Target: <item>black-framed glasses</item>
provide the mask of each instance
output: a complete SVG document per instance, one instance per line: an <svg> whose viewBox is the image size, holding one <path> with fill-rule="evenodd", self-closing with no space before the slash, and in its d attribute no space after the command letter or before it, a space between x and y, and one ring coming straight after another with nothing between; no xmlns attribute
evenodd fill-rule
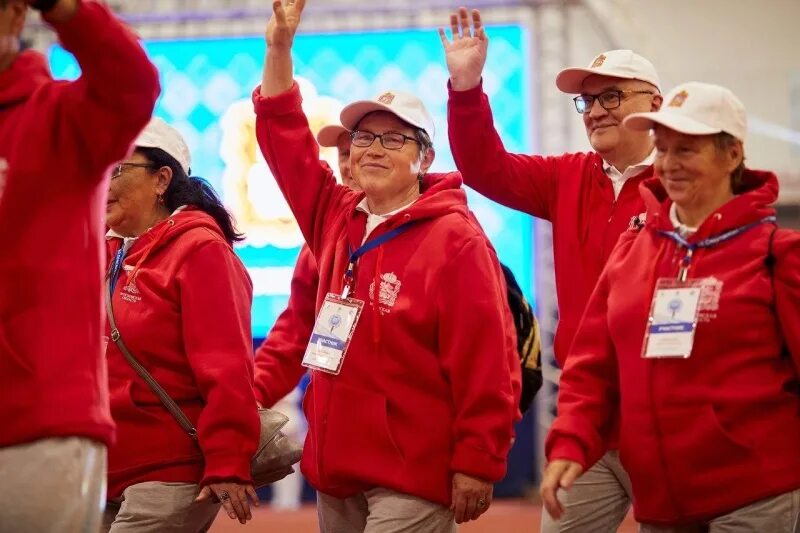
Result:
<svg viewBox="0 0 800 533"><path fill-rule="evenodd" d="M114 179L120 177L125 167L135 167L148 168L152 169L155 166L151 163L120 163L113 167L111 174L111 179Z"/></svg>
<svg viewBox="0 0 800 533"><path fill-rule="evenodd" d="M419 144L418 139L399 133L393 132L389 132L381 134L376 134L372 132L361 130L356 130L351 133L351 140L353 145L364 148L371 146L376 138L379 138L381 144L385 149L394 150L399 150L405 145L406 141L411 141Z"/></svg>
<svg viewBox="0 0 800 533"><path fill-rule="evenodd" d="M573 98L577 112L582 114L590 111L596 99L604 110L611 110L620 107L624 95L629 94L655 94L651 91L635 90L609 90L602 93L594 95L583 94Z"/></svg>

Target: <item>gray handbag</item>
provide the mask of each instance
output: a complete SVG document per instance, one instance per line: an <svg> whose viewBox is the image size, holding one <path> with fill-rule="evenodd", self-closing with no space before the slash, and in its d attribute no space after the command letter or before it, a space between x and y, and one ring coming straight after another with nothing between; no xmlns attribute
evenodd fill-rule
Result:
<svg viewBox="0 0 800 533"><path fill-rule="evenodd" d="M254 486L258 488L279 480L294 472L293 465L301 459L302 445L287 437L281 430L289 420L283 413L264 408L258 408L261 429L258 447L251 461L251 475ZM122 340L114 318L111 297L111 285L107 282L105 293L106 310L111 330L111 338L127 361L142 379L146 382L183 429L193 440L197 441L197 431L188 418L178 405L133 355Z"/></svg>

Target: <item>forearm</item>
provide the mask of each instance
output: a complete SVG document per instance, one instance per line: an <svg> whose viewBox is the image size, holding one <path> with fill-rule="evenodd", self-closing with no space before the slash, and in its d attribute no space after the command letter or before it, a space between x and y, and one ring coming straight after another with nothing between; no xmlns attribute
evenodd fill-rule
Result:
<svg viewBox="0 0 800 533"><path fill-rule="evenodd" d="M261 88L261 95L266 97L275 96L289 90L293 84L293 62L291 54L291 49L286 49L279 47L270 47L268 44L265 60Z"/></svg>

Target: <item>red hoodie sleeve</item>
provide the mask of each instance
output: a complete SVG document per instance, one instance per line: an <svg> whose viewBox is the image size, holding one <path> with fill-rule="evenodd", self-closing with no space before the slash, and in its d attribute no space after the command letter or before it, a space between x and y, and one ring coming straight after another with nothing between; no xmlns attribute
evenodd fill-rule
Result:
<svg viewBox="0 0 800 533"><path fill-rule="evenodd" d="M157 71L147 57L134 34L104 6L96 2L84 0L73 17L66 22L52 24L64 47L76 56L83 74L74 82L54 85L54 90L60 91L58 111L61 117L51 134L54 138L53 149L59 149L59 156L63 156L65 143L87 171L82 174L88 177L105 177L100 175L110 164L125 157L133 140L150 120L160 89Z"/></svg>
<svg viewBox="0 0 800 533"><path fill-rule="evenodd" d="M498 267L485 239L481 237L472 237L450 260L440 275L437 302L440 317L439 334L441 362L445 376L451 384L455 416L454 427L455 445L451 461L451 470L494 482L498 481L505 475L507 457L513 435L513 426L518 412L513 383L515 370L509 367L508 350L517 348L508 346L506 303L506 295L496 274Z"/></svg>
<svg viewBox="0 0 800 533"><path fill-rule="evenodd" d="M551 427L545 442L545 455L548 461L556 459L566 459L580 463L585 471L600 459L607 449L619 403L619 388L618 365L608 326L608 312L609 280L607 267L603 272L591 296L567 358L560 378L557 407L557 417ZM622 235L607 264L614 264L616 259L626 254L636 234L628 233Z"/></svg>
<svg viewBox="0 0 800 533"><path fill-rule="evenodd" d="M351 193L347 188L337 183L330 167L319 160L319 147L302 110L302 100L298 85L294 83L292 88L276 96L265 97L260 94L260 86L254 90L253 99L256 115L256 135L261 150L314 255L320 256L321 244L332 217L344 216L344 198Z"/></svg>
<svg viewBox="0 0 800 533"><path fill-rule="evenodd" d="M206 404L197 421L198 440L205 460L205 470L200 485L227 480L250 482L250 461L256 450L260 434L260 425L253 386L252 340L250 314L252 299L252 284L242 263L226 243L217 241L201 245L188 256L177 275L180 291L180 309L186 353L200 391Z"/></svg>
<svg viewBox="0 0 800 533"><path fill-rule="evenodd" d="M466 184L487 197L501 204L546 220L552 220L558 189L558 166L555 158L507 153L495 128L489 101L480 84L472 89L464 91L454 91L448 82L449 95L448 106L448 129L450 145L456 165Z"/></svg>
<svg viewBox="0 0 800 533"><path fill-rule="evenodd" d="M776 309L783 336L799 376L800 374L800 231L780 229L776 232L773 245L775 259L774 276L775 300Z"/></svg>
<svg viewBox="0 0 800 533"><path fill-rule="evenodd" d="M306 245L302 249L298 258L291 284L291 291L287 307L277 319L267 338L256 351L255 360L255 387L257 400L265 407L270 407L287 395L295 388L306 371L301 363L312 332L316 316L316 298L319 279L316 262L309 249Z"/></svg>

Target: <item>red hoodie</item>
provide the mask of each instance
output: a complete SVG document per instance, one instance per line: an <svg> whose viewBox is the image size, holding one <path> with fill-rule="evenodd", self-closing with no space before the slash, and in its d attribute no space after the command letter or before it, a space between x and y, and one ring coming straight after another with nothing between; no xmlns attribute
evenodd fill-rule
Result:
<svg viewBox="0 0 800 533"><path fill-rule="evenodd" d="M418 221L409 230L362 257L356 269L354 297L366 302L339 376L315 371L303 404L309 424L301 466L304 474L318 491L344 498L377 485L449 506L452 475L455 471L497 482L504 474L517 411L520 370L515 348L514 328L507 308L505 286L497 258L486 237L469 213L458 173L429 177L421 197L410 207L390 217L369 236L373 239L404 223ZM319 264L320 285L317 308L326 292L341 293L349 243L356 249L365 235L366 215L355 207L365 195L337 185L330 169L318 161L318 148L301 108L301 96L297 86L276 97L263 98L257 88L253 95L257 117L256 130L260 146ZM371 286L377 278L390 296L375 306L371 304Z"/></svg>
<svg viewBox="0 0 800 533"><path fill-rule="evenodd" d="M643 359L641 350L656 278L676 278L685 250L657 231L672 229L668 214L671 203L657 178L646 182L641 189L648 208L647 224L643 231L626 233L612 255L589 304L560 380L558 414L546 442L547 459L567 458L588 467L602 455L610 421L619 406L621 416L620 457L632 481L635 514L638 521L669 525L707 520L765 498L800 488L800 399L797 393L800 341L800 233L783 229L776 233L773 248L776 265L773 276L765 265L773 224L762 224L715 246L695 251L688 278L716 278L702 306L690 358ZM751 188L711 214L688 241L696 242L775 214L771 204L777 199L778 181L771 173L748 171L744 178ZM781 357L783 346L788 347L793 357Z"/></svg>
<svg viewBox="0 0 800 533"><path fill-rule="evenodd" d="M109 481L108 498L116 497L129 485L145 481L177 481L204 484L225 480L250 482L250 461L257 447L260 429L253 386L252 341L250 323L252 284L244 267L212 218L201 210L185 209L158 224L139 237L128 250L113 296L114 314L121 336L133 354L181 407L197 429L199 445L189 437L152 391L127 362L113 342L109 343L107 352L111 409L118 433L117 443L109 449L108 462ZM122 238L108 238L109 261L122 244Z"/></svg>
<svg viewBox="0 0 800 533"><path fill-rule="evenodd" d="M556 359L562 367L582 314L603 268L620 234L628 228L632 219L645 210L637 189L642 180L652 176L652 166L626 181L616 200L611 182L604 171L602 158L597 153L577 153L546 157L507 153L495 128L488 99L480 85L468 91L449 91L448 114L449 140L456 165L462 174L465 184L498 203L552 222L555 277L559 309L559 319L554 348Z"/></svg>
<svg viewBox="0 0 800 533"><path fill-rule="evenodd" d="M104 256L102 251L108 167L125 156L133 139L148 122L159 91L157 74L133 34L102 5L86 0L70 21L53 25L65 47L77 56L83 75L72 83L52 81L43 56L30 50L20 54L6 71L0 73L0 251L0 421L0 446L9 446L48 437L83 436L109 444L114 428L109 414L105 365L101 345L103 312L101 289Z"/></svg>
<svg viewBox="0 0 800 533"><path fill-rule="evenodd" d="M256 351L255 358L255 382L256 398L263 407L271 407L295 388L307 370L301 363L314 326L316 315L316 300L319 282L316 260L307 245L302 248L296 264L291 284L291 290L288 305L278 318L266 339Z"/></svg>

